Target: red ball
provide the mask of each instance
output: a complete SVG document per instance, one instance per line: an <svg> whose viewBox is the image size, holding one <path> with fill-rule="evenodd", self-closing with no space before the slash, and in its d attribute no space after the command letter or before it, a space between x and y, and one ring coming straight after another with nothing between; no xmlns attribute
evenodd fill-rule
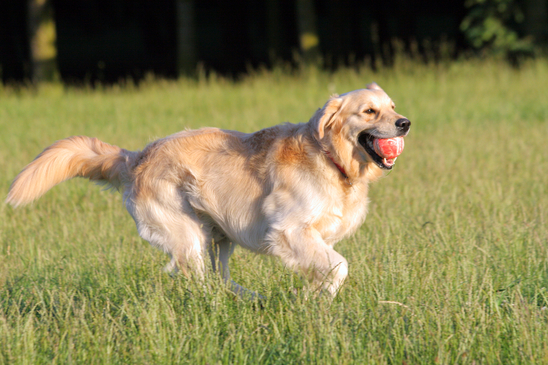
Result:
<svg viewBox="0 0 548 365"><path fill-rule="evenodd" d="M374 148L376 153L380 156L387 159L392 159L398 157L402 152L404 148L404 137L395 137L397 138L379 139L375 139L374 144Z"/></svg>

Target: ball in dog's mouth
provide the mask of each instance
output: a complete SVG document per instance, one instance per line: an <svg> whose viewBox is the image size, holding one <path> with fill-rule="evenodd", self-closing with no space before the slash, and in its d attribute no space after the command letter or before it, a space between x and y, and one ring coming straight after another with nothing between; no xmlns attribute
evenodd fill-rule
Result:
<svg viewBox="0 0 548 365"><path fill-rule="evenodd" d="M384 138L377 138L367 133L362 133L359 137L359 142L377 165L382 168L389 170L394 166L397 158L402 152L404 148L404 137Z"/></svg>

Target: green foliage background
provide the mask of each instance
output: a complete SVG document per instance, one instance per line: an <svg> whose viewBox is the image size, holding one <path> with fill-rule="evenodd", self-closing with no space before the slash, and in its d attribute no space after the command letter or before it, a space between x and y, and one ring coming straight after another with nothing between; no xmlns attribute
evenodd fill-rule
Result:
<svg viewBox="0 0 548 365"><path fill-rule="evenodd" d="M535 50L535 43L532 35L524 36L520 34L519 29L520 25L525 21L525 16L518 0L467 0L465 4L469 9L467 14L461 23L460 28L468 42L474 49L481 50L492 56L503 56L514 62L518 62L521 57L533 55Z"/></svg>

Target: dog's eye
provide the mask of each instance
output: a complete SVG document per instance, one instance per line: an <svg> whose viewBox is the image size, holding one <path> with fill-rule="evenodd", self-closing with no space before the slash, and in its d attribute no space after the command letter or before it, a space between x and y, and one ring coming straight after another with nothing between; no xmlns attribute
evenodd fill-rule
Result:
<svg viewBox="0 0 548 365"><path fill-rule="evenodd" d="M369 108L365 110L364 109L364 113L369 114L375 114L375 111L373 109Z"/></svg>

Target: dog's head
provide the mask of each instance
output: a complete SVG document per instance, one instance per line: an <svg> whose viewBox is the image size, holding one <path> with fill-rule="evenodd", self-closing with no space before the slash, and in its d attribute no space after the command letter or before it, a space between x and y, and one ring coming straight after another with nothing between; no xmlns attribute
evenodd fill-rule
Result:
<svg viewBox="0 0 548 365"><path fill-rule="evenodd" d="M352 159L362 165L373 163L382 169L389 170L394 166L396 158L403 148L403 137L408 134L411 123L407 118L395 112L395 104L390 98L376 83L368 84L366 89L355 90L338 96L333 96L318 112L313 119L313 123L319 143L330 152L336 154L343 163L351 165Z"/></svg>

